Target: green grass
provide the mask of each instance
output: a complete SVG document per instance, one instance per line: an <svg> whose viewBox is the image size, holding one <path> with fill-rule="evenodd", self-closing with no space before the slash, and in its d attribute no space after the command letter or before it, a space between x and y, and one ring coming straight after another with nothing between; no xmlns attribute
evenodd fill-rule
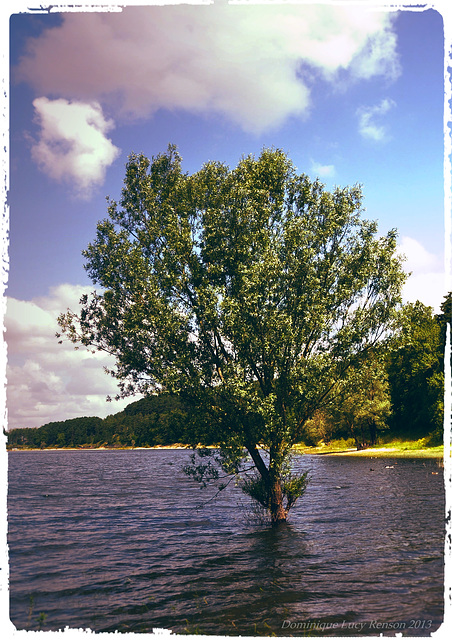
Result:
<svg viewBox="0 0 452 640"><path fill-rule="evenodd" d="M294 451L299 453L319 455L324 454L343 453L349 455L353 455L369 457L399 457L422 458L443 458L444 453L443 449L443 445L431 447L427 445L428 438L422 438L417 440L411 441L396 439L381 443L361 451L357 451L353 439L332 441L327 444L321 443L316 446L307 447L302 444L293 446Z"/></svg>
<svg viewBox="0 0 452 640"><path fill-rule="evenodd" d="M327 444L321 442L315 446L307 446L302 443L294 445L293 450L299 453L322 454L344 451L352 449L356 449L354 439L350 439L346 440L342 439L336 440L332 440Z"/></svg>

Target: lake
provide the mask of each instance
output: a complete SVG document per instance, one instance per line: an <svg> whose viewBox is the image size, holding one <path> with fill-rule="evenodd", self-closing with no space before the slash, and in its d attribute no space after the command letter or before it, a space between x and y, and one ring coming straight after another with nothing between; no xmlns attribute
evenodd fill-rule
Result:
<svg viewBox="0 0 452 640"><path fill-rule="evenodd" d="M444 604L444 566L445 504L443 470L435 460L386 459L334 456L296 456L294 467L311 472L312 479L305 494L291 511L289 523L274 529L263 524L254 516L249 499L232 483L215 501L211 490L203 490L180 471L191 453L184 450L110 450L102 451L9 451L8 538L10 561L10 619L19 630L56 630L68 627L100 631L149 632L158 627L176 632L224 635L308 635L353 636L386 635L429 636L442 623Z"/></svg>

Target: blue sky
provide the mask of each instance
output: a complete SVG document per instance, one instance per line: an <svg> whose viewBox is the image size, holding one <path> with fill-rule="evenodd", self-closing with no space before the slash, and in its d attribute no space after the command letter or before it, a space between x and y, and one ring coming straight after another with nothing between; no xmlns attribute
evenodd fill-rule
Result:
<svg viewBox="0 0 452 640"><path fill-rule="evenodd" d="M124 404L106 404L105 395L115 392L114 383L103 372L104 360L55 343L56 315L76 302L89 285L80 251L94 238L97 221L106 215L105 196L119 197L128 153L135 151L151 156L165 150L169 142L178 145L186 171L196 171L206 160L220 160L234 166L243 154L258 154L264 146L282 147L301 171L320 178L328 186L362 183L367 217L378 220L381 233L396 226L411 275L405 290L405 300L419 300L438 309L444 294L444 182L443 173L444 43L442 14L435 9L386 11L381 3L265 5L235 4L126 7L122 12L18 13L11 15L10 150L10 227L7 328L8 356L8 407L10 427L34 426L79 415L106 415L120 410Z"/></svg>

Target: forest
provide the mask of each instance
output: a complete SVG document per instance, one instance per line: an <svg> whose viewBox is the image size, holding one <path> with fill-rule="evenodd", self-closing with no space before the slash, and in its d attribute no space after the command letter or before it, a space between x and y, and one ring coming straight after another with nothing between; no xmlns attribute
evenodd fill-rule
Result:
<svg viewBox="0 0 452 640"><path fill-rule="evenodd" d="M355 384L347 386L347 392L333 403L321 409L306 423L301 443L309 447L339 439L353 439L357 448L375 444L382 438L399 438L407 440L426 438L427 444L434 446L442 443L444 402L444 349L446 338L446 326L452 310L452 294L448 294L441 306L441 313L434 314L433 309L419 302L403 305L399 326L384 354L368 358L367 362L354 372ZM105 447L111 448L140 447L179 444L193 445L191 424L194 418L188 403L174 394L150 395L131 403L122 411L102 419L94 416L74 418L46 424L38 428L16 428L7 432L8 448Z"/></svg>

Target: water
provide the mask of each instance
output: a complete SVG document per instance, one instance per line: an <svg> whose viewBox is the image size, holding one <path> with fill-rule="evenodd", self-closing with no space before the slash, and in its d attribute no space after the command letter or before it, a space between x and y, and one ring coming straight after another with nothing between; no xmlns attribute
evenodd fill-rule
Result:
<svg viewBox="0 0 452 640"><path fill-rule="evenodd" d="M90 629L95 631L150 632L155 628L166 628L176 632L228 635L378 635L382 633L427 636L441 625L443 614L444 492L442 470L435 461L374 459L318 456L300 456L294 464L311 470L312 480L304 497L293 507L289 524L273 529L253 519L248 499L231 484L217 499L199 508L211 495L182 474L181 468L190 455L187 451L131 450L127 451L45 451L9 453L9 531L11 620L18 629L58 630L66 627Z"/></svg>

